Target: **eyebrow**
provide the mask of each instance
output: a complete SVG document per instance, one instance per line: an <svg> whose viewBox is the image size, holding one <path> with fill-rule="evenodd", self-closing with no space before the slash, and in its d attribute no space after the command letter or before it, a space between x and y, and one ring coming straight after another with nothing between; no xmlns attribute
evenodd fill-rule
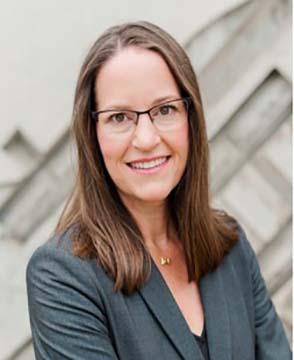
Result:
<svg viewBox="0 0 294 360"><path fill-rule="evenodd" d="M113 103L108 105L99 111L104 111L109 109L112 110L121 110L126 109L131 110L132 105L125 103ZM171 100L180 98L180 95L174 94L172 95L168 95L161 97L158 98L154 100L153 101L150 106L151 107L166 101L171 101Z"/></svg>

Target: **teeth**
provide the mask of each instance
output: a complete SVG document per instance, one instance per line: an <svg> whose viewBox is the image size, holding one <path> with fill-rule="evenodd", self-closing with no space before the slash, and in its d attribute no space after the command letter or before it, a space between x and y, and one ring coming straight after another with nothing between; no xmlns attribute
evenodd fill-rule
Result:
<svg viewBox="0 0 294 360"><path fill-rule="evenodd" d="M130 164L132 168L143 169L149 169L158 166L166 161L167 157L163 157L147 162L142 162L130 163Z"/></svg>

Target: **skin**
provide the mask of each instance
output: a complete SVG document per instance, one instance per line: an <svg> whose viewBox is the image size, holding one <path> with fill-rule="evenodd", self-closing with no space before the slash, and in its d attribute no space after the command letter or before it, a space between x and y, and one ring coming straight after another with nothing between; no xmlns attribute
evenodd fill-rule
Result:
<svg viewBox="0 0 294 360"><path fill-rule="evenodd" d="M117 187L122 200L135 218L142 232L147 245L160 250L167 250L172 239L167 228L167 217L166 198L182 177L186 165L188 153L188 123L187 118L178 130L161 132L156 129L147 114L142 114L133 134L106 135L97 121L97 136L107 170ZM99 106L98 110L104 110L116 108L142 111L169 100L181 98L180 93L176 83L167 65L161 56L155 52L137 47L129 47L122 50L104 64L97 76L95 86L96 100ZM138 159L171 154L168 166L157 174L139 175L134 173L125 163Z"/></svg>

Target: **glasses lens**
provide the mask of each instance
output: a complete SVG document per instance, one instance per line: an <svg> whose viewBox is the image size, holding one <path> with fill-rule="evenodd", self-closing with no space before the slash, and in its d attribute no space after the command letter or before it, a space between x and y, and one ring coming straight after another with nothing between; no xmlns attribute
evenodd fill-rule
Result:
<svg viewBox="0 0 294 360"><path fill-rule="evenodd" d="M184 99L180 99L182 100L177 100L165 103L158 106L151 111L151 115L154 123L160 130L165 130L174 129L178 127L186 120L187 114L186 104Z"/></svg>
<svg viewBox="0 0 294 360"><path fill-rule="evenodd" d="M123 133L128 131L133 127L134 127L136 122L137 114L131 111L106 111L108 112L100 113L99 117L99 121L104 130L110 133Z"/></svg>

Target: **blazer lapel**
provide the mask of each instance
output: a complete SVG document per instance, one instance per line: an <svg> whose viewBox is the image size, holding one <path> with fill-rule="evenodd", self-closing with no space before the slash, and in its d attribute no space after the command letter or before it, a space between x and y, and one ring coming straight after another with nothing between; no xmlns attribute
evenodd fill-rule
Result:
<svg viewBox="0 0 294 360"><path fill-rule="evenodd" d="M232 355L231 342L231 334L229 318L229 311L226 300L223 280L221 274L221 264L216 270L204 276L200 281L200 291L204 309L208 342L210 357L211 360L231 360Z"/></svg>
<svg viewBox="0 0 294 360"><path fill-rule="evenodd" d="M201 352L197 345L195 340L174 298L165 281L153 260L152 261L152 268L149 280L146 283L139 291L140 294L148 307L157 319L165 332L176 348L181 357L185 360L204 360Z"/></svg>
<svg viewBox="0 0 294 360"><path fill-rule="evenodd" d="M183 316L165 281L153 260L152 261L152 268L149 280L139 291L139 293L151 311L157 319L183 359L188 360L203 360L202 354L195 341L186 321ZM229 318L229 311L226 300L224 287L220 265L217 269L201 278L200 283L200 292L205 314L205 320L209 351L210 356L210 360L231 360L232 356L231 351L231 334Z"/></svg>

